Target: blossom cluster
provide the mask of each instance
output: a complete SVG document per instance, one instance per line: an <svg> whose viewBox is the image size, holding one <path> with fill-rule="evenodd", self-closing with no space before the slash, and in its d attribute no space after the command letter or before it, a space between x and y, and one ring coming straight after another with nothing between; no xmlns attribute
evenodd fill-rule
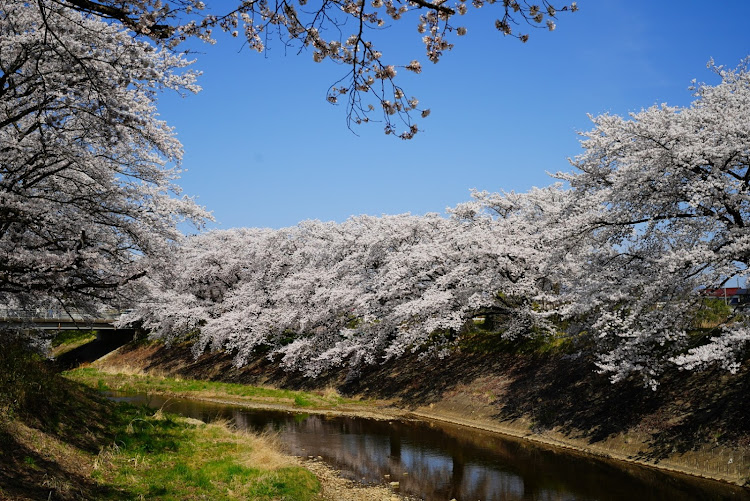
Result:
<svg viewBox="0 0 750 501"><path fill-rule="evenodd" d="M233 351L238 366L248 361L260 345L271 356L280 356L282 365L314 375L335 365L377 362L418 350L439 352L452 344L468 321L480 315L494 313L506 317L509 337L520 334L526 326L536 325L542 330L548 328L544 312L534 311L532 299L541 286L531 261L539 257L521 227L532 228L520 223L527 206L548 196L548 190L526 196L509 195L505 215L466 217L465 209L457 209L452 218L436 215L358 216L339 224L307 221L291 228L276 230L244 229L210 232L188 239L161 269L149 301L138 306L124 321L140 321L156 336L171 340L194 335L198 353L209 346ZM494 291L504 290L504 299L500 301Z"/></svg>
<svg viewBox="0 0 750 501"><path fill-rule="evenodd" d="M272 41L300 51L307 51L316 62L328 61L346 68L345 72L333 86L345 93L329 90L326 96L328 102L335 105L345 104L347 125L375 122L384 122L386 133L408 140L419 131L414 119L427 117L428 113L407 105L395 96L398 92L406 94L396 78L396 68L403 67L417 74L422 70L417 60L407 64L399 63L390 55L387 61L374 43L379 33L394 23L412 19L424 45L426 59L436 64L454 45L453 37L467 35L466 26L453 26L454 19L467 13L470 8L491 8L498 11L498 30L526 42L529 33L517 32L510 27L523 24L537 28L544 20L551 31L560 12L578 10L575 2L557 7L548 0L532 3L509 0L497 1L431 0L329 0L313 8L306 0L239 1L228 12L216 13L198 0L138 0L110 5L106 2L87 2L86 11L102 14L141 35L145 35L172 50L189 37L196 37L210 43L214 43L214 30L224 31L235 37L244 36L249 48L264 53ZM79 3L71 2L68 8L74 9Z"/></svg>
<svg viewBox="0 0 750 501"><path fill-rule="evenodd" d="M55 1L3 0L0 12L0 145L2 149L0 176L0 303L92 305L100 300L109 300L144 273L142 256L159 255L181 236L176 226L183 218L199 221L208 214L190 200L179 196L179 188L174 183L183 151L171 128L157 117L154 98L160 89L197 93L196 74L187 69L191 62L165 48L157 49L149 43L136 39L124 27L82 14ZM140 17L138 24L148 24L161 16L162 9Z"/></svg>
<svg viewBox="0 0 750 501"><path fill-rule="evenodd" d="M750 111L750 60L744 60L736 70L709 65L722 80L718 85L694 84L695 101L688 107L654 106L625 118L607 114L592 118L595 128L582 135L584 152L572 161L578 172L557 175L569 183L580 200L593 207L572 227L589 237L566 302L588 321L581 328L594 333L601 353L600 368L616 381L640 373L649 385L657 385L660 372L672 364L691 370L714 362L734 371L748 342L748 320L737 312L710 332L708 341L696 342L696 313L706 306L700 289L720 287L744 277L750 263L750 184L750 138L747 134ZM569 242L576 241L572 233Z"/></svg>

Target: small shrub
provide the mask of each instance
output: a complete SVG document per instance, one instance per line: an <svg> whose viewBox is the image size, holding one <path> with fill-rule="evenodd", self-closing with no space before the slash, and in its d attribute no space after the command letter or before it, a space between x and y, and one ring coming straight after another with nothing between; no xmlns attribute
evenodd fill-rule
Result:
<svg viewBox="0 0 750 501"><path fill-rule="evenodd" d="M702 301L701 307L696 310L693 321L695 328L713 328L727 321L733 312L733 308L724 299L711 298L707 298Z"/></svg>
<svg viewBox="0 0 750 501"><path fill-rule="evenodd" d="M301 395L295 395L294 398L294 405L296 406L303 407L307 407L312 405L311 401L305 397Z"/></svg>

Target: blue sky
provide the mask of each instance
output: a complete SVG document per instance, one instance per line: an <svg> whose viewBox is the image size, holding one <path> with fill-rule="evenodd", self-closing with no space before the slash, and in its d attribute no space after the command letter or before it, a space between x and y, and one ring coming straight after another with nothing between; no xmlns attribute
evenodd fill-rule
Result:
<svg viewBox="0 0 750 501"><path fill-rule="evenodd" d="M546 173L570 169L567 159L581 152L576 132L591 128L587 114L624 114L664 102L685 107L692 99L688 88L693 78L715 84L716 76L705 68L708 59L732 68L750 53L750 1L738 0L707 3L694 0L579 0L577 14L560 13L556 31L533 30L527 45L500 35L494 28L494 8L473 9L461 20L469 31L437 65L427 62L414 19L404 19L382 34L384 59L399 65L419 58L424 70L421 75L400 80L407 91L433 112L419 123L421 131L411 142L384 136L381 125L357 126L355 135L346 128L344 108L325 102L326 89L344 74L344 69L328 62L314 63L310 52L285 51L281 44L273 44L265 56L241 47L239 39L222 38L215 46L191 44L198 52L195 68L202 71L201 93L183 98L167 93L160 98L159 113L175 129L185 149L181 187L213 212L217 221L208 227L285 227L306 219L342 221L351 215L439 212L469 198L469 189L520 191L554 182Z"/></svg>

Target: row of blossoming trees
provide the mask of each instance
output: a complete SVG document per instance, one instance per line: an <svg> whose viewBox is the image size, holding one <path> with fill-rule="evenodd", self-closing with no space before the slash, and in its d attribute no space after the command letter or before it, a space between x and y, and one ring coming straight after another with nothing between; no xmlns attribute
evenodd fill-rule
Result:
<svg viewBox="0 0 750 501"><path fill-rule="evenodd" d="M209 347L232 350L241 365L258 349L281 358L283 365L314 374L334 365L376 363L417 349L446 353L472 319L487 315L497 318L503 337L568 336L595 350L600 367L616 380L635 375L654 385L666 367L696 368L711 362L736 371L750 334L746 321L737 317L703 337L691 333L703 286L717 286L745 273L750 257L748 185L750 181L750 78L747 60L735 70L715 69L722 82L694 87L696 100L689 108L654 107L626 118L607 115L594 118L594 129L583 136L584 153L574 160L575 172L557 175L562 184L521 194L474 193L474 199L451 210L449 215L357 217L340 224L312 222L281 230L237 230L207 233L182 241L176 224L185 219L199 222L208 216L173 184L183 151L173 132L156 114L156 96L164 88L186 93L198 90L188 62L174 51L186 36L209 38L213 27L230 31L242 26L251 44L260 28L288 34L287 42L353 68L348 85L330 90L349 97L349 119L365 121L369 109L360 98L369 92L385 114L386 131L394 132L388 108L398 100L409 138L414 130L407 111L420 111L393 82L392 65L383 64L361 27L376 30L384 17L417 16L431 61L450 48L443 37L455 31L449 22L467 8L420 1L371 3L326 2L302 21L287 2L244 2L227 16L202 14L203 2L193 0L121 2L0 0L0 305L101 306L131 293L142 300L125 321L140 321L156 335L169 339L194 336L197 353ZM507 35L514 15L536 26L559 11L546 1L540 6L510 1L497 3L499 30ZM360 29L353 39L322 41L319 28L334 10L355 18Z"/></svg>
<svg viewBox="0 0 750 501"><path fill-rule="evenodd" d="M449 210L447 218L437 214L353 217L341 223L306 221L292 228L213 231L188 238L166 262L156 262L150 299L139 306L126 320L140 320L155 335L171 341L187 336L196 338L196 354L208 348L233 351L237 365L246 363L258 349L279 357L283 366L315 375L332 366L376 363L414 351L447 352L474 318L489 316L498 319L501 335L511 339L527 336L563 336L581 340L598 354L598 366L616 381L635 375L654 387L666 367L696 368L712 362L736 371L750 334L748 322L738 315L706 334L696 335L695 314L703 305L700 288L721 285L745 272L750 256L750 192L750 77L746 61L736 70L714 68L722 83L695 86L695 102L689 108L653 107L627 117L606 115L593 118L594 129L582 136L583 153L573 160L574 172L555 175L564 182L523 194L474 192L472 200Z"/></svg>

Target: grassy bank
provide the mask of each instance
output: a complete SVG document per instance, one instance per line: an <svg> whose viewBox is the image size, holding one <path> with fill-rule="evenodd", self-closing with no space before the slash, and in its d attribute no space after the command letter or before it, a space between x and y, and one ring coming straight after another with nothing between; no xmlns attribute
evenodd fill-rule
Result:
<svg viewBox="0 0 750 501"><path fill-rule="evenodd" d="M111 390L127 392L142 392L157 393L173 396L180 396L249 404L260 404L299 408L334 409L343 406L364 406L368 402L357 399L343 398L333 388L317 391L300 391L222 382L156 376L140 372L126 371L108 372L92 367L82 367L63 373L67 378L101 390Z"/></svg>
<svg viewBox="0 0 750 501"><path fill-rule="evenodd" d="M51 356L56 358L90 342L95 340L97 337L97 331L79 330L67 330L59 333L51 342Z"/></svg>
<svg viewBox="0 0 750 501"><path fill-rule="evenodd" d="M311 473L279 453L272 439L239 433L221 424L207 424L187 420L158 412L152 416L140 409L118 406L116 413L118 427L113 442L101 450L94 460L92 477L105 485L134 497L170 499L291 499L310 500L321 490L318 479Z"/></svg>
<svg viewBox="0 0 750 501"><path fill-rule="evenodd" d="M0 498L5 499L281 499L306 500L316 498L322 489L318 478L292 458L280 453L272 437L251 435L238 432L223 424L207 424L124 404L115 404L99 396L96 390L57 375L45 361L15 348L0 355L0 411Z"/></svg>

